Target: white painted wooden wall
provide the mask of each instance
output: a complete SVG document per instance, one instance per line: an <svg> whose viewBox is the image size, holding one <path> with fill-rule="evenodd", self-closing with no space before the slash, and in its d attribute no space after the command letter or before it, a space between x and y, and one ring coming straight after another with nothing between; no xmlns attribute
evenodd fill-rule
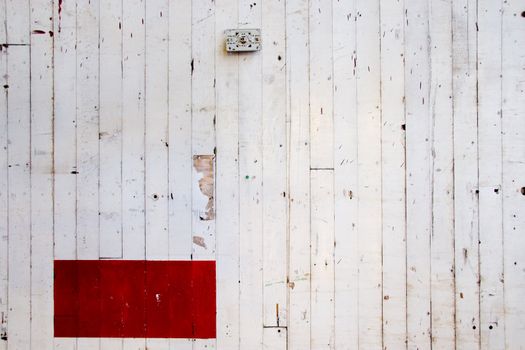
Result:
<svg viewBox="0 0 525 350"><path fill-rule="evenodd" d="M0 90L0 286L1 350L56 350L313 349L525 349L525 11L525 2L517 0L6 0L0 1ZM217 259L217 339L204 341L148 339L53 339L53 259ZM193 156L215 154L215 219L204 224L197 218L205 202L197 182L203 176L193 168ZM225 28L262 28L263 50L255 54L227 54L224 49Z"/></svg>

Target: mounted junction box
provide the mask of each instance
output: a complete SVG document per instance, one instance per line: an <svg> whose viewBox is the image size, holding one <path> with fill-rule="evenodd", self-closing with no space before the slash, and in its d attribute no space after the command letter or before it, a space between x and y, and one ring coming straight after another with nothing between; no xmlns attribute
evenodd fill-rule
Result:
<svg viewBox="0 0 525 350"><path fill-rule="evenodd" d="M225 31L226 37L226 50L229 52L240 52L259 51L261 48L261 33L260 29L229 29Z"/></svg>

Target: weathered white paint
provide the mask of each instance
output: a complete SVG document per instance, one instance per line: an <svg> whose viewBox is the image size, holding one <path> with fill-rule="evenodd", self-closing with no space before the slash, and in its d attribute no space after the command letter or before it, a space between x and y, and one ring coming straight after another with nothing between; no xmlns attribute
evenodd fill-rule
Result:
<svg viewBox="0 0 525 350"><path fill-rule="evenodd" d="M524 67L525 7L521 1L461 0L330 0L218 0L214 1L164 0L8 0L0 2L0 77L3 92L0 98L0 316L1 350L37 350L326 349L525 349L525 177L525 106ZM53 339L52 259L99 259L198 259L217 260L217 339ZM227 53L224 47L225 28L262 28L263 47L259 53Z"/></svg>

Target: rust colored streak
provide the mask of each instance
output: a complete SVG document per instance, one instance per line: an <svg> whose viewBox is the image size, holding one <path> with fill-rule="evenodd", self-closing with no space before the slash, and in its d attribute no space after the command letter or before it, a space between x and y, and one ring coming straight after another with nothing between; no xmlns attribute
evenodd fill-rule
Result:
<svg viewBox="0 0 525 350"><path fill-rule="evenodd" d="M199 188L202 193L208 198L208 200L202 220L212 220L215 218L214 203L214 155L195 155L193 158L193 166L197 172L203 175L199 182Z"/></svg>

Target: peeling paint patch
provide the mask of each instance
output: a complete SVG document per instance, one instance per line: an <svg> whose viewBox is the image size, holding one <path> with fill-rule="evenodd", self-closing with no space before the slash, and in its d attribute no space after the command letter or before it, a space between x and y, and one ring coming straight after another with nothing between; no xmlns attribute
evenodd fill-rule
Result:
<svg viewBox="0 0 525 350"><path fill-rule="evenodd" d="M206 249L207 248L206 245L204 238L200 236L193 236L193 243Z"/></svg>
<svg viewBox="0 0 525 350"><path fill-rule="evenodd" d="M214 163L215 155L193 155L193 166L197 176L197 182L199 189L203 196L203 202L202 209L199 209L199 218L202 220L215 220L214 197Z"/></svg>

